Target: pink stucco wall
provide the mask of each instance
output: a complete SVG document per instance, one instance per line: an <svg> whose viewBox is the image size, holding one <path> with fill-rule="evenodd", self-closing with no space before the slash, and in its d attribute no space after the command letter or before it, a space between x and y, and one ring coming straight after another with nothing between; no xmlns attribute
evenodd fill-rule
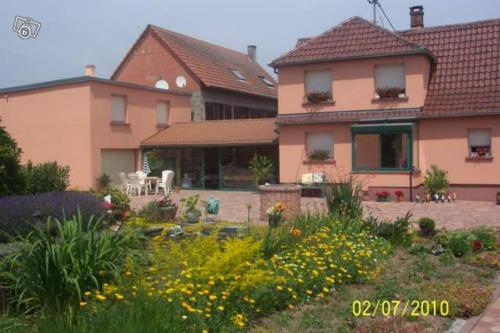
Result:
<svg viewBox="0 0 500 333"><path fill-rule="evenodd" d="M312 112L357 110L391 108L406 108L421 107L424 103L429 79L430 65L428 58L422 55L414 55L362 60L356 60L322 64L314 64L279 68L278 104L279 114ZM373 101L375 90L374 70L376 65L389 64L401 64L405 64L406 76L406 89L407 101L389 102ZM329 68L332 72L332 92L334 104L317 105L311 106L303 105L305 92L304 85L304 72L310 70L322 70Z"/></svg>
<svg viewBox="0 0 500 333"><path fill-rule="evenodd" d="M84 190L95 186L95 180L101 173L101 149L139 149L140 142L160 130L156 125L156 101L170 102L170 123L190 121L191 117L190 95L179 95L161 91L136 88L109 83L91 81L82 83L65 85L22 92L11 93L0 96L0 111L1 123L14 138L23 150L22 161L31 160L35 162L56 161L61 164L70 166L70 175L71 187ZM126 95L127 103L127 125L111 125L111 94Z"/></svg>

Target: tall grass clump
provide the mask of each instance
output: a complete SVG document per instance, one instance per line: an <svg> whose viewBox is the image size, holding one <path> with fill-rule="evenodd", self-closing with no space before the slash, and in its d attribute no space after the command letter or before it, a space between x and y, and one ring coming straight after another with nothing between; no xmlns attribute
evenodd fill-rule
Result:
<svg viewBox="0 0 500 333"><path fill-rule="evenodd" d="M325 191L326 203L329 214L335 217L342 217L346 216L354 219L362 217L363 211L361 196L362 188L360 184L351 179L347 180L349 181L330 183L325 185Z"/></svg>
<svg viewBox="0 0 500 333"><path fill-rule="evenodd" d="M17 237L20 246L18 251L6 257L2 263L2 282L13 292L12 305L16 313L31 313L41 310L60 313L67 310L76 310L86 290L99 289L105 282L112 281L121 273L123 264L128 260L139 259L141 252L142 236L134 230L114 233L101 229L102 219L89 218L89 222L82 220L81 214L62 221L57 219L49 218L43 228L37 229L24 236Z"/></svg>

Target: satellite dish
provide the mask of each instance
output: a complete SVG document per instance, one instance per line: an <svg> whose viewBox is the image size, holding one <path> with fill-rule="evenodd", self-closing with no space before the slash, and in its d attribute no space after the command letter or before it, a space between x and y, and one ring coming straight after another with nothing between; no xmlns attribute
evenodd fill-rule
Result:
<svg viewBox="0 0 500 333"><path fill-rule="evenodd" d="M167 81L162 79L161 79L156 82L155 87L161 89L169 89L169 85Z"/></svg>
<svg viewBox="0 0 500 333"><path fill-rule="evenodd" d="M187 82L186 78L183 76L178 76L176 79L176 85L180 88L182 88L186 86Z"/></svg>

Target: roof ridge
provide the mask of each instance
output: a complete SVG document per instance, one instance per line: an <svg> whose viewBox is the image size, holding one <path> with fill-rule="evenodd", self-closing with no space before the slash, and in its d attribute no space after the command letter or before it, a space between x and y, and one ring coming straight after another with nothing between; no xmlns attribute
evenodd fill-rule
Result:
<svg viewBox="0 0 500 333"><path fill-rule="evenodd" d="M500 18L495 18L491 19L487 19L467 22L449 24L443 25L439 25L427 27L425 27L417 29L412 29L398 30L397 33L406 33L410 32L414 33L425 32L436 30L442 30L474 25L488 23L500 23Z"/></svg>
<svg viewBox="0 0 500 333"><path fill-rule="evenodd" d="M156 29L161 31L164 32L172 34L193 40L216 48L223 49L230 52L235 53L251 61L247 54L244 53L230 48L212 43L189 35L184 34L168 29L152 24L148 24L152 29Z"/></svg>

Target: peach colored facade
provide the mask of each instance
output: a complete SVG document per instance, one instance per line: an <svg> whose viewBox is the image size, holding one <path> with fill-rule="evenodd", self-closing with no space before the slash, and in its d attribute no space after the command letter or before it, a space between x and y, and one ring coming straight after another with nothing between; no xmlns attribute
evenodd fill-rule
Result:
<svg viewBox="0 0 500 333"><path fill-rule="evenodd" d="M426 96L431 66L427 57L419 55L391 57L317 64L296 65L279 68L279 115L319 112L416 108L423 107ZM447 171L452 191L456 191L459 199L494 201L496 192L500 190L500 116L485 116L479 117L437 118L405 120L399 122L413 122L413 165L416 170L412 177L413 194L419 194L425 173L433 164ZM324 172L330 179L341 178L352 176L361 182L369 197L373 198L375 191L387 189L407 191L405 197L409 196L410 176L408 171L353 171L352 158L352 122L301 124L281 125L279 129L280 158L280 180L284 183L297 183L303 174L311 172ZM396 102L385 102L374 100L375 85L374 78L374 67L379 64L399 64L404 63L406 71L405 80L407 97ZM328 69L332 71L332 89L333 103L326 103L312 106L304 103L304 74L307 70ZM331 133L333 137L333 161L308 161L306 142L307 134L312 132ZM469 159L468 132L473 129L489 129L491 134L491 159ZM356 152L363 155L360 159L367 163L374 158L373 154L376 149L369 149L370 145L365 145L365 150Z"/></svg>
<svg viewBox="0 0 500 333"><path fill-rule="evenodd" d="M0 99L0 113L1 123L19 144L23 151L22 158L23 163L29 160L36 162L56 161L61 164L70 166L70 175L71 187L83 190L94 187L96 178L101 175L101 154L104 149L123 150L134 150L138 159L140 142L154 134L161 128L157 127L156 103L160 101L169 102L169 123L191 121L190 95L136 87L124 84L119 84L104 80L91 80L83 82L1 94ZM126 125L111 125L111 94L126 96Z"/></svg>

